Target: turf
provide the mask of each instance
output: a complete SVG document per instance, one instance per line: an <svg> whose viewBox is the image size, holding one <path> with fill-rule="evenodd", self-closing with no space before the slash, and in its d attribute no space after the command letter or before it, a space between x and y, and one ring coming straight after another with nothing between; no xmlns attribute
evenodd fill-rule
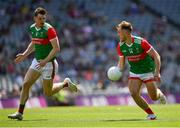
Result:
<svg viewBox="0 0 180 128"><path fill-rule="evenodd" d="M141 109L136 106L117 106L95 107L58 107L40 108L26 109L25 112L24 119L23 121L19 121L8 119L7 116L9 113L13 113L16 109L0 109L0 127L152 127L180 127L180 105L167 105L163 106L159 105L154 105L152 106L153 110L157 113L158 119L153 121L147 120L145 119L146 115Z"/></svg>

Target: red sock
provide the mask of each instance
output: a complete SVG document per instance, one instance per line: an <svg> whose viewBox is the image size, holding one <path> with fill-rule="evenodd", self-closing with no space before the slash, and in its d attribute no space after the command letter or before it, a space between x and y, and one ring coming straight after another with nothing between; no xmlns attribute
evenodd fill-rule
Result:
<svg viewBox="0 0 180 128"><path fill-rule="evenodd" d="M152 110L150 109L152 108L148 108L143 110L148 114L154 114Z"/></svg>
<svg viewBox="0 0 180 128"><path fill-rule="evenodd" d="M18 112L22 114L23 114L23 113L25 106L26 105L20 104L19 107Z"/></svg>

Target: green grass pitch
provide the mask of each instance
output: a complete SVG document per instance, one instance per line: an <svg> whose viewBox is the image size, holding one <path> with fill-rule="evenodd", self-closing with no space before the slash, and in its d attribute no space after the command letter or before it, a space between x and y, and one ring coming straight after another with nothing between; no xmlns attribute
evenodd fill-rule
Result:
<svg viewBox="0 0 180 128"><path fill-rule="evenodd" d="M150 128L157 127L180 127L180 105L152 105L153 110L157 114L158 118L157 120L146 120L146 115L139 107L135 106L116 106L94 107L58 107L40 108L26 109L25 112L24 119L23 121L19 121L8 119L7 116L9 114L15 112L16 109L0 109L0 127L56 127L110 127L152 127Z"/></svg>

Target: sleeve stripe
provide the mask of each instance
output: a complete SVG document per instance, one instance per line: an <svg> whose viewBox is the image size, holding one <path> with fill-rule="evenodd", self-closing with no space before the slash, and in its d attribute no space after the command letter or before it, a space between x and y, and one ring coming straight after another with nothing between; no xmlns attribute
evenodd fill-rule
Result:
<svg viewBox="0 0 180 128"><path fill-rule="evenodd" d="M147 53L152 49L152 45L147 52L145 53Z"/></svg>
<svg viewBox="0 0 180 128"><path fill-rule="evenodd" d="M57 36L54 38L49 40L52 41L55 39L58 39Z"/></svg>

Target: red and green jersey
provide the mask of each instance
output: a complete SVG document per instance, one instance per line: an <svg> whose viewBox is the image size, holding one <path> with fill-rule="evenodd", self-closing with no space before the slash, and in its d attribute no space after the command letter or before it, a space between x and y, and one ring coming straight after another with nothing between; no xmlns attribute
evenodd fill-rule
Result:
<svg viewBox="0 0 180 128"><path fill-rule="evenodd" d="M51 40L56 38L57 36L55 29L49 24L48 23L44 23L43 27L39 28L36 27L35 24L32 24L29 29L29 31L31 35L32 39L32 43L34 43L35 49L35 58L38 60L46 58L49 54L52 49L52 46L50 42Z"/></svg>
<svg viewBox="0 0 180 128"><path fill-rule="evenodd" d="M155 68L155 64L153 58L148 55L148 53L152 47L146 40L140 37L132 36L132 43L133 44L129 45L123 42L120 42L117 47L117 51L119 56L125 56L123 57L127 58L130 68L130 72L137 74L141 74L150 72L154 72Z"/></svg>

